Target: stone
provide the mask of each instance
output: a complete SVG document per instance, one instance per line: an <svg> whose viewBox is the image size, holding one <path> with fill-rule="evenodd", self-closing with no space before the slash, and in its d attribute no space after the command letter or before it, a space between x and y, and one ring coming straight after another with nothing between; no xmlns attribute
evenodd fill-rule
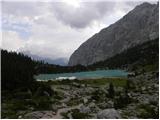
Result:
<svg viewBox="0 0 160 120"><path fill-rule="evenodd" d="M39 119L43 117L44 113L45 112L39 111L33 111L35 112L28 113L24 115L24 118L27 119Z"/></svg>
<svg viewBox="0 0 160 120"><path fill-rule="evenodd" d="M51 111L47 111L47 113L46 111L42 118L43 119L50 119L54 117L55 115L55 113Z"/></svg>
<svg viewBox="0 0 160 120"><path fill-rule="evenodd" d="M81 84L81 87L85 87L85 84Z"/></svg>
<svg viewBox="0 0 160 120"><path fill-rule="evenodd" d="M113 108L111 109L106 109L99 112L98 111L97 118L100 119L120 119L121 117L119 113L114 109Z"/></svg>
<svg viewBox="0 0 160 120"><path fill-rule="evenodd" d="M108 107L106 108L113 108L114 106L114 102L110 100L111 101L108 101L106 106Z"/></svg>
<svg viewBox="0 0 160 120"><path fill-rule="evenodd" d="M111 101L99 103L98 106L99 108L104 109L109 108L113 108L114 106L114 102L110 100Z"/></svg>
<svg viewBox="0 0 160 120"><path fill-rule="evenodd" d="M88 99L87 98L83 98L83 102L85 105L88 101Z"/></svg>
<svg viewBox="0 0 160 120"><path fill-rule="evenodd" d="M62 107L64 107L64 108L68 106L64 103L62 103Z"/></svg>
<svg viewBox="0 0 160 120"><path fill-rule="evenodd" d="M18 116L18 119L21 119L22 117L22 115Z"/></svg>
<svg viewBox="0 0 160 120"><path fill-rule="evenodd" d="M57 114L55 112L51 111L33 111L35 112L28 113L24 115L24 118L27 119L48 119L52 118Z"/></svg>
<svg viewBox="0 0 160 120"><path fill-rule="evenodd" d="M80 108L80 112L85 113L90 113L91 111L89 107L82 105Z"/></svg>
<svg viewBox="0 0 160 120"><path fill-rule="evenodd" d="M93 102L88 105L90 107L95 107L97 105Z"/></svg>
<svg viewBox="0 0 160 120"><path fill-rule="evenodd" d="M141 88L142 91L146 90L146 87L144 86L142 87Z"/></svg>

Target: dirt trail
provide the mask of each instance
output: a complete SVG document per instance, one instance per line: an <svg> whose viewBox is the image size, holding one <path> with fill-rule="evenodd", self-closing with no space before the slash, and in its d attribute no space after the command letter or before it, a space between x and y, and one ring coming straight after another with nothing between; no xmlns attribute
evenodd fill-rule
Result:
<svg viewBox="0 0 160 120"><path fill-rule="evenodd" d="M79 104L79 105L66 108L58 109L58 110L55 116L53 116L53 119L62 119L64 117L60 115L62 114L60 113L66 112L72 109L78 109L84 104Z"/></svg>

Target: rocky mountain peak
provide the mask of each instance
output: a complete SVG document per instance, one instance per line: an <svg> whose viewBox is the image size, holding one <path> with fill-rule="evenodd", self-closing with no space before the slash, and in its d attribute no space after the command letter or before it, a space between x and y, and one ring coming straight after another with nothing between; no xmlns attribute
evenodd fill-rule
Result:
<svg viewBox="0 0 160 120"><path fill-rule="evenodd" d="M147 2L137 6L135 8L122 18L120 20L106 28L103 29L98 33L94 35L81 45L71 56L68 64L72 66L73 65L81 64L82 65L89 65L99 61L102 61L119 53L126 49L130 48L134 46L153 39L158 38L159 34L159 19L158 21L159 15L159 10L158 3L156 4L145 3Z"/></svg>

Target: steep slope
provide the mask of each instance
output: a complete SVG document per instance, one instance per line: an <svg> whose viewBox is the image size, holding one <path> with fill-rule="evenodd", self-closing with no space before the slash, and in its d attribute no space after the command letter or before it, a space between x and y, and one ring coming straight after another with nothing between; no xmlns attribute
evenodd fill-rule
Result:
<svg viewBox="0 0 160 120"><path fill-rule="evenodd" d="M134 47L128 49L106 60L98 62L88 66L89 69L98 68L103 68L101 69L107 68L111 69L118 68L123 68L133 70L139 67L139 68L148 67L144 70L150 69L154 69L158 70L159 48L159 40L157 37L157 39L140 44Z"/></svg>
<svg viewBox="0 0 160 120"><path fill-rule="evenodd" d="M78 64L85 65L89 65L99 61L101 61L113 56L129 48L141 43L158 38L159 34L159 19L158 21L159 15L159 11L158 4L154 4L144 3L136 7L121 19L115 23L106 28L102 29L101 31L90 38L79 47L71 56L68 64L72 66Z"/></svg>

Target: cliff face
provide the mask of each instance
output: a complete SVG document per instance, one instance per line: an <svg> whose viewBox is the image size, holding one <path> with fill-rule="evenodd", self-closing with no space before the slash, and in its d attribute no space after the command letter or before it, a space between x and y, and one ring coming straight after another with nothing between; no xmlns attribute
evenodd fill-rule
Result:
<svg viewBox="0 0 160 120"><path fill-rule="evenodd" d="M92 64L96 62L104 60L115 55L116 54L121 52L126 49L134 46L144 42L158 38L159 34L159 5L146 3L137 6L125 16L115 23L106 28L102 29L101 31L90 38L79 47L71 56L68 64L72 66L77 64L86 65Z"/></svg>

